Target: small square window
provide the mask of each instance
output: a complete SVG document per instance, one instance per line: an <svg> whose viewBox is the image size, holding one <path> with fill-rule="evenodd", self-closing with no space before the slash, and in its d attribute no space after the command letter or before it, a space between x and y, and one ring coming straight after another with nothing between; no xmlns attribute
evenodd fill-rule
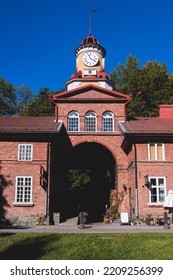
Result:
<svg viewBox="0 0 173 280"><path fill-rule="evenodd" d="M18 160L21 161L32 161L32 155L33 149L33 145L29 144L19 144L18 149Z"/></svg>
<svg viewBox="0 0 173 280"><path fill-rule="evenodd" d="M165 160L164 144L160 143L151 143L148 145L149 149L149 160L152 161L161 161Z"/></svg>

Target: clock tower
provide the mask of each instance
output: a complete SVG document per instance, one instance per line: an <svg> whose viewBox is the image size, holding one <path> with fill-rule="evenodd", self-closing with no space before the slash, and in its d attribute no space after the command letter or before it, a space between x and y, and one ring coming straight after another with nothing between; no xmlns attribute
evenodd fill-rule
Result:
<svg viewBox="0 0 173 280"><path fill-rule="evenodd" d="M93 84L112 90L113 88L111 81L109 79L108 74L104 72L105 64L105 58L106 52L105 48L100 45L99 41L95 38L94 38L92 34L89 34L88 37L83 40L81 45L80 46L76 48L75 52L76 60L76 73L75 73L71 76L71 80L66 83L67 90L69 90L87 85L88 84Z"/></svg>

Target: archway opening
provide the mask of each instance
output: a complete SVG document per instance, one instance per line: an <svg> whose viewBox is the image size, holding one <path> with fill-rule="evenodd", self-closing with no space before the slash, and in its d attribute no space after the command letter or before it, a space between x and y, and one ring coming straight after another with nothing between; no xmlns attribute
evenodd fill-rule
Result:
<svg viewBox="0 0 173 280"><path fill-rule="evenodd" d="M78 145L74 147L72 152L69 158L66 166L65 199L65 203L66 219L77 215L81 211L86 211L88 214L88 222L97 222L103 220L103 216L107 207L109 207L110 201L110 195L111 189L114 189L116 184L115 182L116 174L116 163L114 158L111 152L101 144L86 142Z"/></svg>

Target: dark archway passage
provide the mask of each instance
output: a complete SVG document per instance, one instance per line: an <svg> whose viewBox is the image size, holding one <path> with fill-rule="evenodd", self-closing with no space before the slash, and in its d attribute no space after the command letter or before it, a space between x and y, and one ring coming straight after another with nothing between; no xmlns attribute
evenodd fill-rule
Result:
<svg viewBox="0 0 173 280"><path fill-rule="evenodd" d="M66 167L66 181L65 185L66 193L65 205L66 217L69 218L76 215L80 211L86 211L88 214L88 219L90 222L99 221L103 220L103 216L105 212L105 208L106 204L109 208L110 194L110 190L115 187L115 180L116 164L113 156L109 150L102 145L97 143L93 143L87 142L78 145L74 147L72 152L68 160ZM75 173L75 184L79 186L81 181L85 183L76 189L75 188L71 189L72 183L71 177L69 175L70 171L74 176Z"/></svg>

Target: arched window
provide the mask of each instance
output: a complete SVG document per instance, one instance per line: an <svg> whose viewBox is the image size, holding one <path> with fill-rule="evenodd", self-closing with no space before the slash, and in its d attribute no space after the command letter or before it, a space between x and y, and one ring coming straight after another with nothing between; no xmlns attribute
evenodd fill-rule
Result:
<svg viewBox="0 0 173 280"><path fill-rule="evenodd" d="M87 113L86 111L85 118L85 131L96 131L96 113L92 111L88 111Z"/></svg>
<svg viewBox="0 0 173 280"><path fill-rule="evenodd" d="M72 111L68 113L68 131L71 132L79 131L79 121L80 121L79 117L79 113L75 111Z"/></svg>
<svg viewBox="0 0 173 280"><path fill-rule="evenodd" d="M108 111L107 111L103 113L102 116L102 131L114 131L114 116L112 112Z"/></svg>

